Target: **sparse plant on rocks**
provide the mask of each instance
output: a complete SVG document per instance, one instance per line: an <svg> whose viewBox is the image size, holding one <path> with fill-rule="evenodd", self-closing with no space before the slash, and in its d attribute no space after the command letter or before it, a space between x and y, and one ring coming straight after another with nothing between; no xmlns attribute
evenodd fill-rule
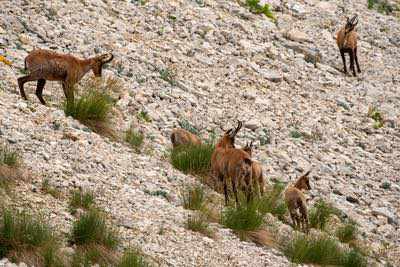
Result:
<svg viewBox="0 0 400 267"><path fill-rule="evenodd" d="M145 259L138 250L132 249L126 249L124 253L117 266L118 267L149 267L152 266L148 263L147 263Z"/></svg>
<svg viewBox="0 0 400 267"><path fill-rule="evenodd" d="M350 221L339 227L336 231L336 235L340 241L344 243L348 243L357 239L357 227L355 223Z"/></svg>
<svg viewBox="0 0 400 267"><path fill-rule="evenodd" d="M270 5L266 3L267 4L262 5L260 4L260 0L246 0L246 4L249 8L252 13L259 14L263 14L269 18L274 21L276 20L275 16L274 16Z"/></svg>
<svg viewBox="0 0 400 267"><path fill-rule="evenodd" d="M74 190L71 192L71 196L69 201L69 205L70 209L73 214L76 212L76 209L81 208L87 210L93 207L95 203L94 196L93 192L80 190L78 189L79 190Z"/></svg>
<svg viewBox="0 0 400 267"><path fill-rule="evenodd" d="M144 140L144 135L138 131L137 131L131 127L126 131L125 137L126 143L127 141L136 152L139 152L143 144Z"/></svg>
<svg viewBox="0 0 400 267"><path fill-rule="evenodd" d="M185 209L196 210L200 210L204 207L205 201L205 193L203 187L199 185L188 187L186 189L182 191L181 197L182 197L183 206Z"/></svg>
<svg viewBox="0 0 400 267"><path fill-rule="evenodd" d="M309 218L310 226L317 229L324 230L330 216L334 214L338 215L338 213L336 209L330 204L329 204L322 199L321 199L316 202L309 212Z"/></svg>
<svg viewBox="0 0 400 267"><path fill-rule="evenodd" d="M193 216L189 216L186 222L186 228L193 231L202 233L203 234L209 237L212 237L212 233L213 234L210 228L209 229L209 224L206 219L204 215L200 214L197 214Z"/></svg>
<svg viewBox="0 0 400 267"><path fill-rule="evenodd" d="M384 126L384 119L382 114L377 107L371 106L368 110L368 117L372 118L375 121L373 127L376 129L380 128Z"/></svg>
<svg viewBox="0 0 400 267"><path fill-rule="evenodd" d="M151 122L152 120L150 116L147 111L141 110L143 111L141 111L137 114L137 118L142 121L145 122Z"/></svg>
<svg viewBox="0 0 400 267"><path fill-rule="evenodd" d="M20 163L20 158L19 154L8 146L4 145L0 145L0 165L6 165L10 167L17 167Z"/></svg>
<svg viewBox="0 0 400 267"><path fill-rule="evenodd" d="M42 181L41 189L44 193L49 194L55 198L59 198L61 196L61 192L56 188L50 185L49 180L47 178Z"/></svg>
<svg viewBox="0 0 400 267"><path fill-rule="evenodd" d="M172 69L168 68L164 68L159 70L160 78L165 81L169 83L172 86L176 85L176 74Z"/></svg>
<svg viewBox="0 0 400 267"><path fill-rule="evenodd" d="M194 126L187 120L182 120L178 122L179 126L184 129L188 131L193 134L198 136L199 134L199 130Z"/></svg>

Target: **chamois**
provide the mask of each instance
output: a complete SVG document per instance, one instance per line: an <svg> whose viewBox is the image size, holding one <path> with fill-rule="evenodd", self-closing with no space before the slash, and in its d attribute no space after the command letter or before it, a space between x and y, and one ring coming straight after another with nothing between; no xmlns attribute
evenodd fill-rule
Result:
<svg viewBox="0 0 400 267"><path fill-rule="evenodd" d="M350 57L350 69L353 73L354 76L356 76L356 72L354 66L354 60L357 66L357 70L360 74L361 71L359 65L357 53L357 33L355 32L355 28L358 23L357 15L354 15L351 19L347 18L346 25L340 29L337 33L336 40L342 59L344 67L344 73L347 73L346 62L345 57L345 53L349 53Z"/></svg>
<svg viewBox="0 0 400 267"><path fill-rule="evenodd" d="M47 105L42 96L43 89L47 80L54 81L61 81L63 90L67 101L74 101L74 84L80 81L85 74L91 69L96 77L101 77L103 65L110 62L113 58L113 54L106 54L86 59L80 59L68 54L60 54L50 50L38 49L30 52L28 56L25 59L25 68L29 73L28 75L18 78L18 84L21 96L27 101L27 98L24 89L24 83L31 81L37 81L36 95L42 104Z"/></svg>
<svg viewBox="0 0 400 267"><path fill-rule="evenodd" d="M181 145L200 145L201 143L201 141L199 137L195 135L184 129L180 128L176 128L175 130L174 128L170 136L173 147L174 148Z"/></svg>
<svg viewBox="0 0 400 267"><path fill-rule="evenodd" d="M264 192L264 187L265 185L263 173L262 166L259 162L255 161L253 161L252 164L252 180L255 188L256 183L258 185L260 196L263 196ZM251 156L249 157L252 157L253 143L252 141L250 144L245 144L247 145L243 148L241 148Z"/></svg>
<svg viewBox="0 0 400 267"><path fill-rule="evenodd" d="M286 189L284 193L284 197L292 220L294 227L301 227L308 232L309 226L308 220L306 200L304 195L301 190L312 190L310 185L308 176L311 171L310 169L308 172L298 178L296 182L292 185L289 185ZM300 213L300 216L297 211L298 209Z"/></svg>
<svg viewBox="0 0 400 267"><path fill-rule="evenodd" d="M252 161L248 153L240 149L234 148L234 138L242 126L242 122L239 122L237 128L226 131L217 144L211 159L211 168L214 174L223 185L224 186L225 204L228 205L229 196L227 187L229 178L231 182L237 206L239 204L237 188L239 187L246 192L247 197L247 201L249 201L252 193Z"/></svg>

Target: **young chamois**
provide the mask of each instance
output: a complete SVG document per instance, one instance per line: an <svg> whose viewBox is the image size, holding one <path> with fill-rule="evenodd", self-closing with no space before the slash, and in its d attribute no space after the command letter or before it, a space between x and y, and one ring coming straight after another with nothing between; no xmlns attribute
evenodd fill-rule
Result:
<svg viewBox="0 0 400 267"><path fill-rule="evenodd" d="M265 185L263 173L262 166L259 162L255 161L253 161L252 164L252 179L254 187L258 186L260 196L263 196L264 192L264 187ZM249 157L252 157L253 143L252 141L250 144L245 144L247 145L243 148L241 148L251 156Z"/></svg>
<svg viewBox="0 0 400 267"><path fill-rule="evenodd" d="M61 81L64 93L68 101L74 101L74 85L81 80L84 75L91 69L96 77L101 77L102 69L105 64L110 62L113 58L113 54L106 54L86 59L80 59L68 54L60 54L50 50L38 49L32 51L25 59L25 70L27 70L29 74L25 76L18 78L18 84L21 96L27 101L27 98L24 89L24 83L31 81L37 81L36 95L42 104L47 105L42 96L43 89L47 80L52 81Z"/></svg>
<svg viewBox="0 0 400 267"><path fill-rule="evenodd" d="M174 148L178 146L185 145L200 145L201 143L201 141L199 137L184 129L180 128L176 128L175 130L174 128L170 136L173 147Z"/></svg>
<svg viewBox="0 0 400 267"><path fill-rule="evenodd" d="M230 129L224 133L223 137L218 142L211 158L211 169L214 175L219 181L223 183L225 199L225 204L228 205L229 198L228 191L228 181L230 179L237 206L239 203L237 187L246 192L248 202L250 200L252 192L252 160L248 153L240 149L234 148L234 140L236 135L242 126L242 122L239 122L236 129Z"/></svg>
<svg viewBox="0 0 400 267"><path fill-rule="evenodd" d="M310 190L311 188L308 176L311 170L309 171L297 179L297 180L293 185L289 185L286 189L284 193L284 197L294 226L295 228L300 227L308 233L309 225L308 220L306 200L304 195L301 190ZM297 211L298 209L300 213L300 216Z"/></svg>
<svg viewBox="0 0 400 267"><path fill-rule="evenodd" d="M346 25L340 29L337 33L336 39L338 47L340 51L344 67L344 73L347 73L346 62L345 57L345 53L349 53L350 57L350 69L353 73L354 76L356 76L356 73L354 65L354 60L356 64L358 72L361 72L359 65L357 53L357 33L355 32L355 28L358 23L357 14L350 19L348 17L347 20Z"/></svg>

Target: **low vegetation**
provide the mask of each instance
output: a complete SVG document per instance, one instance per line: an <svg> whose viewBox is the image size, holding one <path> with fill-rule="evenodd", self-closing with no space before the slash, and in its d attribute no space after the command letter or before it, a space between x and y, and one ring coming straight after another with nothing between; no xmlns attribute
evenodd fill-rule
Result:
<svg viewBox="0 0 400 267"><path fill-rule="evenodd" d="M293 262L299 264L303 263L324 265L323 266L329 265L342 266L355 266L359 267L366 266L366 260L362 254L356 250L347 251L340 248L339 244L331 238L323 236L318 237L304 236L296 236L287 245L284 250L285 255Z"/></svg>
<svg viewBox="0 0 400 267"><path fill-rule="evenodd" d="M95 90L96 89L90 89L83 95L78 99L74 101L66 101L64 104L64 111L67 116L71 116L87 126L93 130L97 132L106 134L110 134L111 131L109 127L109 119L113 103L111 97L107 93Z"/></svg>
<svg viewBox="0 0 400 267"><path fill-rule="evenodd" d="M29 214L25 212L19 212L3 209L0 213L0 258L7 257L12 258L15 262L24 261L27 265L44 266L61 266L61 261L57 253L58 249L58 242L49 225L45 223L43 218Z"/></svg>
<svg viewBox="0 0 400 267"><path fill-rule="evenodd" d="M204 215L202 214L197 214L193 216L189 216L186 222L186 228L193 231L201 233L209 237L211 237L214 235L209 227L209 224Z"/></svg>
<svg viewBox="0 0 400 267"><path fill-rule="evenodd" d="M242 197L240 197L240 203L236 207L232 206L229 206L224 209L222 213L222 224L238 233L241 238L245 239L248 231L252 231L260 229L263 222L263 215L259 211L259 202L255 200L248 202Z"/></svg>
<svg viewBox="0 0 400 267"><path fill-rule="evenodd" d="M137 115L137 118L142 121L145 122L151 122L152 120L150 116L147 111L142 111L144 110L140 111Z"/></svg>
<svg viewBox="0 0 400 267"><path fill-rule="evenodd" d="M357 227L355 223L350 221L351 222L344 223L346 224L340 226L336 231L336 235L340 241L344 243L348 243L353 241L357 239L357 231L358 233Z"/></svg>
<svg viewBox="0 0 400 267"><path fill-rule="evenodd" d="M146 261L139 251L132 249L127 249L124 253L122 257L117 266L118 267L149 267L152 266L148 263Z"/></svg>
<svg viewBox="0 0 400 267"><path fill-rule="evenodd" d="M183 206L185 209L196 210L200 210L204 208L205 202L206 199L204 190L202 186L198 185L194 186L189 186L184 190L183 190L181 195L182 199Z"/></svg>
<svg viewBox="0 0 400 267"><path fill-rule="evenodd" d="M6 192L10 189L10 185L14 183L14 181L21 178L21 173L19 169L21 162L21 158L18 153L9 147L5 145L0 145L0 188L3 188Z"/></svg>
<svg viewBox="0 0 400 267"><path fill-rule="evenodd" d="M19 154L8 146L4 145L0 145L0 165L6 165L10 167L18 167L20 163L20 158Z"/></svg>
<svg viewBox="0 0 400 267"><path fill-rule="evenodd" d="M384 125L384 119L382 114L377 107L371 106L373 107L369 107L367 116L371 118L374 120L374 125L372 126L376 129L382 128Z"/></svg>
<svg viewBox="0 0 400 267"><path fill-rule="evenodd" d="M214 150L214 145L210 144L203 144L199 145L192 145L180 146L175 148L171 151L170 158L172 165L177 169L185 173L197 174L198 175L203 175L207 174L210 168L211 157Z"/></svg>
<svg viewBox="0 0 400 267"><path fill-rule="evenodd" d="M184 129L195 135L199 136L200 133L198 129L194 126L187 120L182 120L178 122L179 126Z"/></svg>
<svg viewBox="0 0 400 267"><path fill-rule="evenodd" d="M125 136L125 141L129 143L132 148L137 152L139 152L143 144L144 140L144 135L131 127L126 133Z"/></svg>
<svg viewBox="0 0 400 267"><path fill-rule="evenodd" d="M160 78L167 82L172 86L175 86L176 84L176 73L171 69L169 68L159 69Z"/></svg>
<svg viewBox="0 0 400 267"><path fill-rule="evenodd" d="M324 230L331 215L339 215L339 214L338 210L331 205L325 202L324 200L320 199L313 206L310 210L309 213L309 218L310 226L317 229Z"/></svg>
<svg viewBox="0 0 400 267"><path fill-rule="evenodd" d="M287 211L287 206L284 200L281 195L282 191L285 189L285 185L281 183L277 182L275 182L271 190L267 191L263 197L259 200L258 209L261 214L265 215L266 213L270 213L277 217L279 219L283 221L285 215Z"/></svg>
<svg viewBox="0 0 400 267"><path fill-rule="evenodd" d="M375 9L379 12L386 15L392 13L394 10L393 6L389 4L387 0L367 0L368 5L368 9Z"/></svg>
<svg viewBox="0 0 400 267"><path fill-rule="evenodd" d="M61 194L61 192L56 188L50 185L49 181L48 179L44 179L41 186L41 189L44 193L49 194L55 198L60 198Z"/></svg>
<svg viewBox="0 0 400 267"><path fill-rule="evenodd" d="M80 190L76 190L72 190L71 195L69 203L70 211L71 209L72 214L74 214L78 208L88 210L93 207L95 203L94 196L93 192Z"/></svg>
<svg viewBox="0 0 400 267"><path fill-rule="evenodd" d="M70 238L70 242L79 246L88 245L98 245L108 249L115 249L119 242L115 230L114 230L106 225L105 215L99 211L95 209L91 209L81 216L78 220L74 222Z"/></svg>
<svg viewBox="0 0 400 267"><path fill-rule="evenodd" d="M268 4L261 5L260 2L260 0L246 0L246 5L252 13L259 14L263 14L272 20L275 21L276 19L271 9L271 6Z"/></svg>

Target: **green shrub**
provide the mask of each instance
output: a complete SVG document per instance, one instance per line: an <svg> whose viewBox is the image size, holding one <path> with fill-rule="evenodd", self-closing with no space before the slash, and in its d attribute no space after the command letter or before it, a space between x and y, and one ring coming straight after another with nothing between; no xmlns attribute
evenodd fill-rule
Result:
<svg viewBox="0 0 400 267"><path fill-rule="evenodd" d="M122 258L118 264L117 267L150 267L151 265L145 261L145 260L141 254L136 250L129 249L125 251L122 257Z"/></svg>
<svg viewBox="0 0 400 267"><path fill-rule="evenodd" d="M321 199L316 202L309 212L309 218L310 226L314 228L324 230L327 223L331 215L336 214L334 215L338 215L338 211L331 205L325 202L325 201Z"/></svg>
<svg viewBox="0 0 400 267"><path fill-rule="evenodd" d="M301 131L296 130L292 130L290 133L290 137L294 138L296 139L301 138L303 137L303 133L299 132Z"/></svg>
<svg viewBox="0 0 400 267"><path fill-rule="evenodd" d="M106 225L105 216L95 209L90 209L77 220L73 224L72 232L70 237L70 241L74 244L79 245L99 245L104 247L108 249L115 249L119 242L115 231Z"/></svg>
<svg viewBox="0 0 400 267"><path fill-rule="evenodd" d="M137 118L142 121L147 122L151 122L152 120L147 111L142 111L144 110L140 111L137 115Z"/></svg>
<svg viewBox="0 0 400 267"><path fill-rule="evenodd" d="M203 144L201 145L190 145L175 147L171 152L170 157L172 165L177 169L185 173L189 173L202 175L203 174L207 174L210 168L211 157L214 150L214 145L210 144Z"/></svg>
<svg viewBox="0 0 400 267"><path fill-rule="evenodd" d="M58 246L57 240L50 228L41 218L31 215L25 212L14 212L4 208L1 213L0 228L0 258L5 257L10 254L16 255L16 260L24 255L29 255L34 260L41 262L60 262L57 254Z"/></svg>
<svg viewBox="0 0 400 267"><path fill-rule="evenodd" d="M4 164L10 167L16 167L18 166L20 161L20 157L18 153L7 146L4 145L0 145L0 165Z"/></svg>
<svg viewBox="0 0 400 267"><path fill-rule="evenodd" d="M260 0L246 0L246 4L251 12L257 14L263 14L274 21L276 20L272 12L271 7L269 4L260 5Z"/></svg>
<svg viewBox="0 0 400 267"><path fill-rule="evenodd" d="M243 237L247 231L251 231L256 230L260 228L263 222L263 217L259 210L259 202L255 200L251 200L250 202L245 201L242 196L240 202L236 207L232 206L226 207L222 212L222 224L227 227L237 232Z"/></svg>
<svg viewBox="0 0 400 267"><path fill-rule="evenodd" d="M117 259L115 253L99 245L91 245L87 245L76 248L72 258L71 267L90 267L96 264L103 266L115 266Z"/></svg>
<svg viewBox="0 0 400 267"><path fill-rule="evenodd" d="M287 210L286 202L284 200L281 196L282 191L285 189L285 185L277 182L278 183L274 183L272 190L266 192L264 196L260 199L258 207L260 213L264 215L267 213L270 213L276 216L281 220L283 220Z"/></svg>
<svg viewBox="0 0 400 267"><path fill-rule="evenodd" d="M202 233L203 234L207 236L212 237L212 232L209 227L209 224L205 218L204 215L197 215L193 216L189 216L186 223L186 228L193 231Z"/></svg>
<svg viewBox="0 0 400 267"><path fill-rule="evenodd" d="M384 119L382 114L377 107L372 106L370 107L369 108L368 113L367 115L374 120L374 125L372 126L376 129L380 128L384 126Z"/></svg>
<svg viewBox="0 0 400 267"><path fill-rule="evenodd" d="M64 105L64 111L67 116L71 116L85 124L92 124L98 122L106 122L111 111L112 103L110 96L103 92L98 91L91 88L87 93L82 96L77 100L73 101L66 101Z"/></svg>
<svg viewBox="0 0 400 267"><path fill-rule="evenodd" d="M131 127L126 133L125 139L131 146L137 152L139 152L141 147L142 147L144 139L144 135L141 133L135 130Z"/></svg>
<svg viewBox="0 0 400 267"><path fill-rule="evenodd" d="M185 209L196 210L201 210L204 206L205 199L205 195L203 187L199 185L191 187L187 187L185 191L182 192L182 198L183 206Z"/></svg>
<svg viewBox="0 0 400 267"><path fill-rule="evenodd" d="M347 223L339 227L336 231L336 235L340 241L344 243L348 243L354 240L356 240L357 236L357 227L354 222L347 222Z"/></svg>
<svg viewBox="0 0 400 267"><path fill-rule="evenodd" d="M69 203L69 207L74 214L76 210L78 208L86 209L87 210L94 206L95 202L94 200L94 196L93 192L90 191L74 190L71 195Z"/></svg>
<svg viewBox="0 0 400 267"><path fill-rule="evenodd" d="M338 244L334 240L327 237L321 237L315 238L303 236L297 236L285 247L284 252L290 261L300 264L301 263L310 263L324 265L337 265L341 262L342 253L340 250Z"/></svg>
<svg viewBox="0 0 400 267"><path fill-rule="evenodd" d="M368 9L372 9L377 2L377 0L367 0L368 4Z"/></svg>

